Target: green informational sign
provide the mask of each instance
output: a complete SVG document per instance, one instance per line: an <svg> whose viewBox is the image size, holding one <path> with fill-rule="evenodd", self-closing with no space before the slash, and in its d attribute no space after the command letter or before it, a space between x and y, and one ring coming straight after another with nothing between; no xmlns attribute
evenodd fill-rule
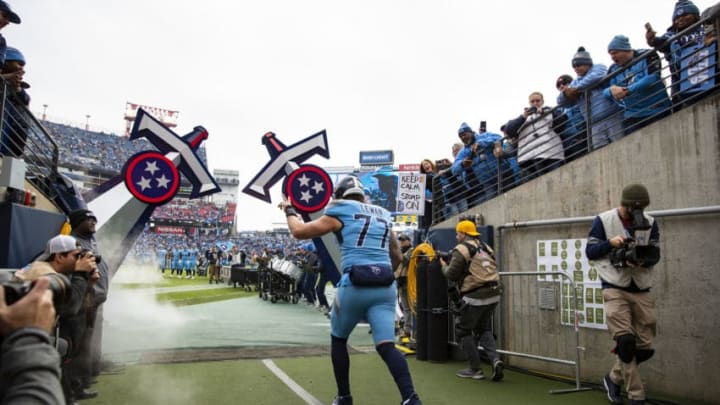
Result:
<svg viewBox="0 0 720 405"><path fill-rule="evenodd" d="M537 260L539 272L550 270L554 272L562 271L568 278L556 275L551 278L546 275L538 275L538 280L560 282L561 284L562 297L560 301L562 317L561 321L562 325L574 325L575 321L574 311L578 309L579 326L598 329L607 329L603 315L604 311L603 305L601 283L597 270L585 255L586 239L560 239L556 240L537 240ZM574 302L569 280L573 281L578 289L578 301ZM549 246L551 252L546 252Z"/></svg>

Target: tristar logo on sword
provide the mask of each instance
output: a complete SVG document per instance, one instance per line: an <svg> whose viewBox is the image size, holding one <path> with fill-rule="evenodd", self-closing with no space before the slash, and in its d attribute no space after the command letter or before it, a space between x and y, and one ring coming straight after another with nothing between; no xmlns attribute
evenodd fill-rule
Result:
<svg viewBox="0 0 720 405"><path fill-rule="evenodd" d="M322 216L321 211L328 203L332 194L333 184L327 172L318 166L307 164L299 165L316 154L329 159L329 151L326 132L323 130L300 141L290 146L283 144L273 132L268 132L262 136L262 142L266 147L271 159L250 182L242 191L247 194L271 204L270 189L279 181L285 177L283 192L301 215L304 221L311 221ZM316 248L327 269L331 269L329 277L334 283L340 279L341 260L338 243L333 234L327 234L322 237L313 239Z"/></svg>
<svg viewBox="0 0 720 405"><path fill-rule="evenodd" d="M196 198L221 191L219 186L195 153L202 141L208 138L208 132L201 126L195 127L193 131L181 138L172 131L142 109L139 108L131 135L129 139L146 138L161 152L143 151L130 158L123 169L123 177L127 188L135 198L147 204L161 205L173 198L179 188L180 182L179 172L185 175L193 187L189 198Z"/></svg>

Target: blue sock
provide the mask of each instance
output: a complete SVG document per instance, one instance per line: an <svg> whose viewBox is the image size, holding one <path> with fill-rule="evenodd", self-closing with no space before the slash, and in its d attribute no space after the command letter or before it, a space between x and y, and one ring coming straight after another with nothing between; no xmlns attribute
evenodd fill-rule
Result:
<svg viewBox="0 0 720 405"><path fill-rule="evenodd" d="M394 342L386 342L376 346L376 350L386 364L396 383L401 394L403 400L409 398L414 392L414 388L406 359L395 347Z"/></svg>
<svg viewBox="0 0 720 405"><path fill-rule="evenodd" d="M331 358L338 391L338 396L345 396L350 395L349 370L350 361L347 346L347 339L342 339L331 335Z"/></svg>

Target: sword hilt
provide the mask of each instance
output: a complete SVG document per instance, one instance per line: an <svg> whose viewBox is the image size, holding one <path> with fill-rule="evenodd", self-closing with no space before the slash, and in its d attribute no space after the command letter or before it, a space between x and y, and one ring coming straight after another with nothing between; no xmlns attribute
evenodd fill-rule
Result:
<svg viewBox="0 0 720 405"><path fill-rule="evenodd" d="M275 157L279 154L286 149L286 145L284 144L276 138L276 134L272 132L268 132L263 135L262 142L266 147L271 157Z"/></svg>

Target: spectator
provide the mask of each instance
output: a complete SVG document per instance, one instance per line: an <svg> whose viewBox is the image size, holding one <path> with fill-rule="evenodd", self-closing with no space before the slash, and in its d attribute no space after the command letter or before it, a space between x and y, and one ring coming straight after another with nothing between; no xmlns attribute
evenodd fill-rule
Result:
<svg viewBox="0 0 720 405"><path fill-rule="evenodd" d="M437 173L435 163L429 159L422 159L420 166L420 174L425 174L425 198L424 213L422 216L419 226L426 233L434 221L433 204L434 197L433 188L434 180ZM437 195L438 199L442 200L441 196Z"/></svg>
<svg viewBox="0 0 720 405"><path fill-rule="evenodd" d="M522 114L516 118L509 121L506 125L506 131L509 137L518 139L518 160L522 173L523 180L527 181L559 167L562 163L564 156L562 141L559 135L564 129L567 118L560 110L544 106L544 98L541 92L532 92L529 97L530 108L525 108Z"/></svg>
<svg viewBox="0 0 720 405"><path fill-rule="evenodd" d="M691 26L700 20L699 8L690 0L681 0L676 3L673 13L672 24L663 36L657 37L650 23L646 23L646 39L648 45L657 49L664 54L670 65L673 86L671 92L673 104L676 109L699 99L700 95L714 88L717 82L717 42L715 38L706 37L703 25L698 25L685 32ZM684 32L682 36L677 36L680 32Z"/></svg>
<svg viewBox="0 0 720 405"><path fill-rule="evenodd" d="M2 126L2 135L0 141L0 156L12 156L18 158L22 156L26 144L28 127L27 126L28 119L26 110L30 102L30 97L26 91L29 85L23 81L24 72L24 67L26 63L24 55L17 49L12 47L7 47L5 53L4 62L1 69L3 80L4 78L8 97L5 106L5 113L7 115Z"/></svg>
<svg viewBox="0 0 720 405"><path fill-rule="evenodd" d="M506 125L501 126L501 132L503 132L503 138L495 142L493 153L496 158L504 162L501 166L502 170L500 171L501 191L504 192L516 186L519 182L518 175L519 177L520 169L517 160L517 149L518 139L517 137L509 138L506 131Z"/></svg>
<svg viewBox="0 0 720 405"><path fill-rule="evenodd" d="M624 110L623 128L626 135L666 116L670 111L670 102L661 77L661 62L657 53L653 50L633 50L627 37L623 35L616 35L608 45L608 51L614 63L608 70L608 75L611 76L608 87L604 90L604 94L608 99L616 101Z"/></svg>
<svg viewBox="0 0 720 405"><path fill-rule="evenodd" d="M498 190L497 183L497 160L493 154L494 144L497 140L501 139L500 135L488 132L477 134L472 130L468 124L463 122L458 130L458 134L464 145L463 149L459 151L452 166L452 173L457 176L462 176L468 188L468 202L471 207L495 196Z"/></svg>
<svg viewBox="0 0 720 405"><path fill-rule="evenodd" d="M594 150L623 137L620 115L621 108L615 103L607 99L603 93L603 89L600 84L606 76L607 70L606 65L593 63L590 53L581 46L572 59L572 66L577 76L571 83L559 93L557 100L559 106L578 106L585 120L590 116L591 145ZM589 91L590 112L587 111L587 101Z"/></svg>
<svg viewBox="0 0 720 405"><path fill-rule="evenodd" d="M49 280L40 278L29 293L13 304L7 306L4 288L0 288L0 378L0 402L4 404L37 403L55 405L66 404L60 382L60 356L51 343L51 335L55 324L55 312L52 294L48 289Z"/></svg>
<svg viewBox="0 0 720 405"><path fill-rule="evenodd" d="M467 200L466 202L467 187L463 179L462 175L455 175L452 171L452 164L450 166L440 169L438 174L441 182L441 186L445 200L444 211L445 218L467 211ZM463 148L463 143L454 143L452 146L452 152L453 160L457 159L457 156Z"/></svg>
<svg viewBox="0 0 720 405"><path fill-rule="evenodd" d="M9 24L9 23L20 24L21 20L19 16L14 12L12 10L7 2L0 0L0 30ZM0 65L3 65L6 51L7 45L5 38L0 34Z"/></svg>
<svg viewBox="0 0 720 405"><path fill-rule="evenodd" d="M562 141L565 154L565 161L568 162L575 160L588 152L587 133L585 120L578 105L574 104L566 106L563 106L558 103L558 107L567 117L567 122L564 130L561 134ZM573 79L570 75L561 75L556 81L556 88L559 92L558 99L560 94L569 86Z"/></svg>

